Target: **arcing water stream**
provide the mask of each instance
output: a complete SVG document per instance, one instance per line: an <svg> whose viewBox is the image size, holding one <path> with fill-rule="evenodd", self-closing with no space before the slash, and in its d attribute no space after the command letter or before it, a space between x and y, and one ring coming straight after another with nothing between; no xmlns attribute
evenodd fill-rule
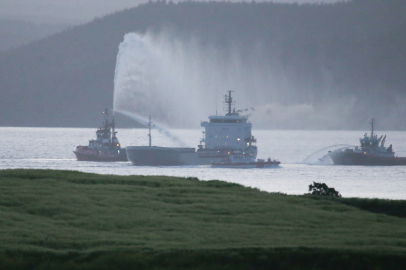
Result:
<svg viewBox="0 0 406 270"><path fill-rule="evenodd" d="M352 147L353 148L354 146L346 144L338 144L326 147L325 147L319 150L318 150L304 159L301 163L305 164L314 165L332 164L331 160L328 156L328 152L340 149L348 148Z"/></svg>
<svg viewBox="0 0 406 270"><path fill-rule="evenodd" d="M184 147L186 146L184 142L175 135L171 133L168 129L164 128L162 125L155 123L153 125L154 129L155 128L162 134L173 141L177 146ZM128 117L143 125L148 126L150 121L145 118L134 113L127 112L123 111L120 111L116 110L115 112L119 113Z"/></svg>

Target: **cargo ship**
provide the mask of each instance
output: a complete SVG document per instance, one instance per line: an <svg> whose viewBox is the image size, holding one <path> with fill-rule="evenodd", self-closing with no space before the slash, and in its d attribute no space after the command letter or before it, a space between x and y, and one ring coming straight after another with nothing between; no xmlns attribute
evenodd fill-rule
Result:
<svg viewBox="0 0 406 270"><path fill-rule="evenodd" d="M109 162L124 161L128 161L125 148L121 148L121 146L116 136L114 116L110 122L109 119L108 110L107 109L103 112L104 118L103 126L97 129L96 134L96 139L89 140L89 144L86 146L77 146L73 151L78 161L98 161Z"/></svg>
<svg viewBox="0 0 406 270"><path fill-rule="evenodd" d="M232 96L232 91L228 91L228 95L224 95L224 102L226 105L227 112L224 116L215 115L209 116L209 121L202 121L201 126L205 128L204 134L197 149L193 148L179 147L163 147L151 145L151 129L152 123L150 117L149 125L149 146L130 146L126 147L128 160L134 165L143 166L173 166L196 165L210 165L214 162L220 162L221 159L227 157L231 151L240 151L251 155L255 159L257 155L256 139L251 135L252 125L248 120L248 117L238 114L242 111L237 111L231 106L234 104Z"/></svg>
<svg viewBox="0 0 406 270"><path fill-rule="evenodd" d="M363 138L360 138L360 147L350 148L341 149L333 151L329 151L328 154L332 160L334 164L339 165L356 165L385 166L402 165L406 165L406 157L399 157L395 156L395 152L393 150L392 143L389 147L385 147L386 135L378 137L374 132L374 119L371 119L371 133L368 137L366 132Z"/></svg>

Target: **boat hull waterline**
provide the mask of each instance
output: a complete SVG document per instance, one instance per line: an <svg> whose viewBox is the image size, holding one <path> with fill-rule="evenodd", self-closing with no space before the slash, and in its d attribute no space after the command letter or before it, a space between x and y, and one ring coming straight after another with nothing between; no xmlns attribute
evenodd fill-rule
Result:
<svg viewBox="0 0 406 270"><path fill-rule="evenodd" d="M212 167L215 168L274 168L279 166L280 162L253 162L249 163L238 163L230 164L216 163L212 163Z"/></svg>
<svg viewBox="0 0 406 270"><path fill-rule="evenodd" d="M95 150L89 149L85 146L77 146L74 151L74 155L75 154L78 161L91 161L112 162L117 162L124 161L122 162L128 161L125 149L121 149L120 154L102 154L104 155L99 154L99 152Z"/></svg>
<svg viewBox="0 0 406 270"><path fill-rule="evenodd" d="M195 151L195 148L184 148L149 146L129 146L126 148L127 154L127 158L133 165L138 166L177 166L200 165L209 165L213 162L220 161L223 155L216 157L212 155L199 155L199 151Z"/></svg>
<svg viewBox="0 0 406 270"><path fill-rule="evenodd" d="M330 152L330 156L333 161L335 165L357 165L378 166L393 166L406 165L406 157L383 157L360 153L340 151Z"/></svg>

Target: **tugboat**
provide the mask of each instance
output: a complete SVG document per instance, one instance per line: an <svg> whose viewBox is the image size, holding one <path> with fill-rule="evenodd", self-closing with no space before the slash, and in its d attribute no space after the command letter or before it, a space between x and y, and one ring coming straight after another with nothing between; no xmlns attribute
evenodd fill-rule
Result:
<svg viewBox="0 0 406 270"><path fill-rule="evenodd" d="M402 165L406 165L406 157L396 157L392 147L392 143L388 148L384 146L387 135L378 137L374 132L374 119L371 119L371 134L368 138L367 133L365 133L363 138L360 138L361 147L349 148L341 149L333 151L329 151L328 154L336 165L370 165L385 166Z"/></svg>
<svg viewBox="0 0 406 270"><path fill-rule="evenodd" d="M76 156L78 161L100 161L107 162L124 161L128 161L125 148L121 148L120 144L116 136L114 117L114 115L111 122L109 122L108 117L109 117L107 108L103 113L104 115L104 119L103 126L99 128L96 132L97 137L96 140L89 140L89 146L77 146L73 151Z"/></svg>
<svg viewBox="0 0 406 270"><path fill-rule="evenodd" d="M263 160L265 159L260 159L256 160L251 154L243 152L235 151L237 152L229 152L227 158L222 158L220 162L214 162L210 165L213 167L220 168L269 168L279 166L280 162L276 160L271 160L269 157L267 161Z"/></svg>
<svg viewBox="0 0 406 270"><path fill-rule="evenodd" d="M227 158L230 151L239 151L251 154L255 160L257 153L256 138L251 135L252 124L248 121L248 117L240 115L239 112L232 108L233 100L231 95L232 91L228 91L228 95L224 95L227 113L224 116L216 115L209 116L209 121L205 121L201 122L201 126L205 128L204 134L197 149L193 148L179 147L165 147L151 146L151 140L148 146L130 146L126 147L128 160L134 165L141 166L172 166L195 165L209 165L220 162L221 158ZM148 125L151 129L151 120Z"/></svg>

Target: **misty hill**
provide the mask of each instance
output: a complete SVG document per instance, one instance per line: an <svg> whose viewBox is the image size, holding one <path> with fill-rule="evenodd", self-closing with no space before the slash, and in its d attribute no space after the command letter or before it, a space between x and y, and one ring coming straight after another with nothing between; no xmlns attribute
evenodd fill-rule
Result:
<svg viewBox="0 0 406 270"><path fill-rule="evenodd" d="M27 44L31 42L36 41L61 31L69 27L69 25L65 24L39 24L20 20L4 19L0 19L0 52L13 48Z"/></svg>
<svg viewBox="0 0 406 270"><path fill-rule="evenodd" d="M221 58L225 70L229 77L216 91L223 94L228 82L236 92L241 106L252 106L257 109L251 119L258 127L273 128L322 128L367 129L367 118L377 117L380 129L406 129L404 120L406 95L406 35L406 3L402 0L358 0L350 2L327 4L229 3L215 3L185 2L177 4L161 2L145 4L95 20L90 23L72 28L24 47L0 54L0 126L95 126L100 122L99 113L105 107L111 108L113 103L114 78L118 48L125 34L132 32L149 34L155 37L158 43L163 34L167 40L184 41L197 47L200 59L205 59L204 53L209 52ZM162 110L152 104L157 110L153 114L157 119L168 120L165 116L172 109ZM239 76L232 74L234 67L241 74L248 74L246 81L240 80L241 90L234 83ZM167 121L172 126L183 126L179 123ZM192 52L182 58L194 59ZM216 82L214 77L208 79Z"/></svg>

